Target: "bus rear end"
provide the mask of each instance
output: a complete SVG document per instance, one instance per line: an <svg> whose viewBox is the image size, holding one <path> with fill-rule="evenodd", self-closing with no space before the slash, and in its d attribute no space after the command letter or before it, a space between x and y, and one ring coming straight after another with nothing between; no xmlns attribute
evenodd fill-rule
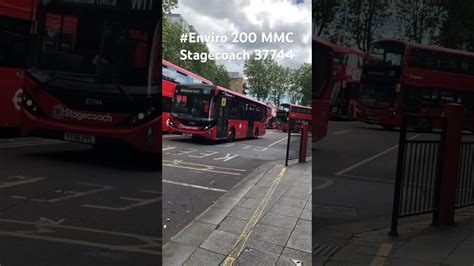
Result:
<svg viewBox="0 0 474 266"><path fill-rule="evenodd" d="M159 19L153 6L159 7L157 0L153 5L138 7L134 1L121 1L119 7L110 2L110 6L92 3L86 4L69 4L56 2L40 8L39 28L34 66L27 72L22 100L23 108L22 114L23 122L22 131L23 135L30 135L83 143L108 148L123 144L141 151L157 153L161 152L161 95L158 78L159 66Z"/></svg>

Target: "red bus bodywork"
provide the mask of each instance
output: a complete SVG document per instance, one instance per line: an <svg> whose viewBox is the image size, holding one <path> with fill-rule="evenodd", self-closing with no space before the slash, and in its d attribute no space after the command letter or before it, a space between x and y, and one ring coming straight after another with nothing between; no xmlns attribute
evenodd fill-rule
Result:
<svg viewBox="0 0 474 266"><path fill-rule="evenodd" d="M170 125L173 131L200 137L210 140L219 140L226 139L230 140L256 137L264 135L266 131L267 115L267 105L251 98L219 86L199 84L185 84L177 86L175 93L174 98L175 105L172 110ZM201 96L194 98L195 104L197 100L205 99L205 104L198 104L205 109L202 114L204 121L196 121L196 117L193 113L192 118L180 117L182 113L179 109L180 102L187 106L190 106L193 95L189 94L184 95L184 90L191 91L201 90L200 95L206 90L206 96Z"/></svg>
<svg viewBox="0 0 474 266"><path fill-rule="evenodd" d="M0 51L8 59L0 58L0 127L8 127L19 128L21 124L21 97L24 75L27 65L29 42L31 32L32 24L36 15L36 1L30 0L0 0L0 14L1 24L0 33L1 43L8 43L4 46L0 45L0 49L8 49Z"/></svg>
<svg viewBox="0 0 474 266"><path fill-rule="evenodd" d="M361 83L361 93L358 103L357 118L363 122L380 125L387 129L391 129L395 127L400 127L403 113L423 114L429 116L440 116L442 111L441 105L447 103L455 103L464 104L466 111L465 128L474 130L474 104L472 100L474 96L474 53L450 49L434 47L397 40L382 40L372 44L368 55L375 59L364 67ZM434 128L438 128L442 126L434 120L421 118L410 122L412 127L429 131ZM383 51L384 58L374 58ZM390 61L387 59L390 54Z"/></svg>
<svg viewBox="0 0 474 266"><path fill-rule="evenodd" d="M98 51L98 47L90 47L90 42L85 39L87 32L81 32L84 39L80 40L78 28L79 23L95 23L89 19L102 20L109 15L116 19L123 11L131 17L142 17L148 22L134 27L131 23L126 30L121 31L117 28L110 28L110 34L125 34L127 45L109 42L107 50L116 45L117 52L127 52L126 65L121 61L108 70L106 65L103 69L111 72L123 67L121 71L130 73L130 76L120 76L132 85L123 85L112 79L74 70L64 69L57 65L52 66L59 70L43 70L43 65L68 63L63 60L45 60L32 68L27 72L22 100L22 135L52 138L89 144L99 147L113 147L116 143L125 144L144 152L161 153L161 122L159 80L159 54L161 43L157 13L157 10L133 9L132 2L121 1L120 9L112 9L108 10L104 7L93 7L64 3L59 6L52 4L39 8L38 17L44 20L44 29L38 29L37 37L39 45L36 49L35 59L40 62L42 55L55 56L55 53L48 53L45 47L54 42L51 38L51 30L57 30L58 34L64 34L64 40L59 36L60 44L50 45L69 53L67 58L73 62L80 56L90 56L76 52L76 45L82 45ZM98 61L103 59L91 56L88 62L92 62L99 72ZM63 29L56 23L58 16L63 18ZM122 21L112 19L108 21L121 25ZM90 15L90 12L101 12L101 15ZM75 69L77 65L71 64L70 68ZM106 34L98 29L96 33ZM157 0L154 6L158 7ZM109 58L115 59L111 54ZM59 13L67 9L64 13Z"/></svg>
<svg viewBox="0 0 474 266"><path fill-rule="evenodd" d="M272 105L268 105L268 115L267 128L270 129L275 129L276 127L276 116L278 108L276 106Z"/></svg>
<svg viewBox="0 0 474 266"><path fill-rule="evenodd" d="M280 110L277 111L277 117L276 128L285 132L287 132L289 128L289 118L294 122L294 131L299 132L302 124L308 124L311 130L312 122L312 108L310 107L285 103L280 105Z"/></svg>
<svg viewBox="0 0 474 266"><path fill-rule="evenodd" d="M176 65L169 62L163 59L162 62L162 128L162 132L171 132L171 127L169 126L170 116L170 110L175 89L177 84L182 83L197 83L213 85L213 82L204 78Z"/></svg>

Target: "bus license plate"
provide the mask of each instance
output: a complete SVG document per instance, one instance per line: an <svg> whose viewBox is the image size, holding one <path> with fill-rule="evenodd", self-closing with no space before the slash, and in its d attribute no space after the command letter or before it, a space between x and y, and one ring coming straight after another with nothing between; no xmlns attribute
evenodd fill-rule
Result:
<svg viewBox="0 0 474 266"><path fill-rule="evenodd" d="M188 133L183 133L183 136L190 137L192 137L192 134Z"/></svg>
<svg viewBox="0 0 474 266"><path fill-rule="evenodd" d="M69 133L65 133L64 136L64 140L68 141L84 143L89 144L95 144L95 136L85 135L81 134Z"/></svg>

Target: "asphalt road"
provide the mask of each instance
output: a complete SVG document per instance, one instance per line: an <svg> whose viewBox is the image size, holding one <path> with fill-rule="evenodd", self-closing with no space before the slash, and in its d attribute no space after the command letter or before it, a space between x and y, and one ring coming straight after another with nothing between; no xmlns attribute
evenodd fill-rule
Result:
<svg viewBox="0 0 474 266"><path fill-rule="evenodd" d="M0 144L0 266L33 265L158 265L161 260L161 162L160 158L127 152L121 153L101 153L86 145L31 138L2 138Z"/></svg>
<svg viewBox="0 0 474 266"><path fill-rule="evenodd" d="M313 145L313 239L318 242L337 243L340 235L327 233L327 227L339 226L341 228L356 223L374 226L382 228L390 226L390 222L393 202L399 137L399 130L387 131L378 126L365 124L360 122L330 121L328 136L321 141ZM417 133L413 131L409 131L406 138L429 139L439 138L439 135ZM473 139L469 135L467 139Z"/></svg>
<svg viewBox="0 0 474 266"><path fill-rule="evenodd" d="M163 137L163 172L164 176L163 183L163 239L165 243L175 235L241 180L265 162L279 160L284 162L286 153L287 139L287 133L275 130L267 130L266 134L256 139L250 139L240 140L232 143L222 142L193 141L188 137L170 134ZM300 139L299 135L291 137L290 158L296 158Z"/></svg>

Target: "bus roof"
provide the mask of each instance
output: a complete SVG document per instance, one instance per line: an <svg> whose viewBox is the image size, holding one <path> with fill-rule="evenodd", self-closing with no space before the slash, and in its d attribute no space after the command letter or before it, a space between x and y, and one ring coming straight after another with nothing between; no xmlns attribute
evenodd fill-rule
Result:
<svg viewBox="0 0 474 266"><path fill-rule="evenodd" d="M0 14L12 17L19 18L26 20L33 20L34 14L33 12L36 10L35 5L38 2L35 0L0 0Z"/></svg>
<svg viewBox="0 0 474 266"><path fill-rule="evenodd" d="M355 48L351 48L336 44L328 40L318 37L313 37L313 42L327 47L331 49L333 52L338 53L348 53L357 55L362 57L366 57L367 55L365 52Z"/></svg>
<svg viewBox="0 0 474 266"><path fill-rule="evenodd" d="M246 99L258 104L266 106L268 105L264 103L247 96L236 92L226 88L219 86L214 86L218 89L222 91L225 91L226 93L234 95L238 97Z"/></svg>
<svg viewBox="0 0 474 266"><path fill-rule="evenodd" d="M319 37L313 37L313 43L316 43L324 46L330 48L333 52L338 53L348 53L350 52L349 48L339 45L338 45L327 40Z"/></svg>
<svg viewBox="0 0 474 266"><path fill-rule="evenodd" d="M280 105L288 105L293 107L297 107L311 109L313 108L309 106L307 106L298 105L294 104L288 103L284 103Z"/></svg>
<svg viewBox="0 0 474 266"><path fill-rule="evenodd" d="M191 76L200 80L207 84L212 85L213 85L213 82L209 80L191 72L172 63L166 60L162 59L162 64L166 66L170 66L181 72Z"/></svg>
<svg viewBox="0 0 474 266"><path fill-rule="evenodd" d="M450 48L438 47L427 45L409 42L407 41L395 39L383 39L385 40L376 41L372 43L372 45L377 43L386 42L393 42L402 44L408 47L409 48L416 48L424 50L430 50L430 51L446 53L460 55L465 56L474 57L474 53L465 51L452 49Z"/></svg>

